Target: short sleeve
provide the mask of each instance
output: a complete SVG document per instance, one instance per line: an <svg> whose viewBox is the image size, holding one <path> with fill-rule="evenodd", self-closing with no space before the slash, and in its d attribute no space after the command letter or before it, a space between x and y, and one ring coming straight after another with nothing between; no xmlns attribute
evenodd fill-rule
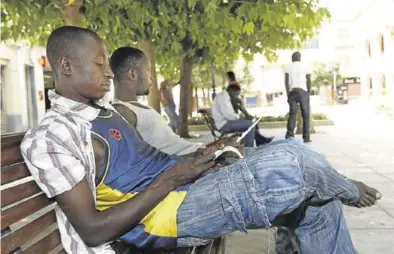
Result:
<svg viewBox="0 0 394 254"><path fill-rule="evenodd" d="M303 72L306 74L304 75L311 74L311 69L310 65L305 63L303 66Z"/></svg>
<svg viewBox="0 0 394 254"><path fill-rule="evenodd" d="M44 138L40 139L38 137L33 139L29 139L22 141L21 148L22 155L33 178L49 199L72 189L85 178L86 172L82 162L74 156L64 147Z"/></svg>
<svg viewBox="0 0 394 254"><path fill-rule="evenodd" d="M290 65L286 65L284 69L284 72L289 74L291 71L291 66Z"/></svg>

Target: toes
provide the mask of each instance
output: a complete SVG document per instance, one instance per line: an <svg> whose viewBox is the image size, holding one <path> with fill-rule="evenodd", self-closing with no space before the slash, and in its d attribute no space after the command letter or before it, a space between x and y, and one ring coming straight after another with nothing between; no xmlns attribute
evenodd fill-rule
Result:
<svg viewBox="0 0 394 254"><path fill-rule="evenodd" d="M362 198L363 202L367 205L366 206L370 207L371 206L375 203L375 200L370 198L371 197L365 196L367 197Z"/></svg>
<svg viewBox="0 0 394 254"><path fill-rule="evenodd" d="M367 205L363 198L361 198L358 203L360 206L361 207L366 207Z"/></svg>
<svg viewBox="0 0 394 254"><path fill-rule="evenodd" d="M380 199L382 196L380 192L373 188L368 188L370 187L366 188L366 194L370 196L371 197L376 200L376 199Z"/></svg>

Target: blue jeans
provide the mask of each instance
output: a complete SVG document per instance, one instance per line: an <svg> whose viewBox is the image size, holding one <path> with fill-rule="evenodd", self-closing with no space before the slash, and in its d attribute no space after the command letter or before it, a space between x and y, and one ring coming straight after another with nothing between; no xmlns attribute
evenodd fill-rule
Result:
<svg viewBox="0 0 394 254"><path fill-rule="evenodd" d="M243 132L247 130L253 123L251 120L242 119L239 119L235 120L229 120L221 129L222 131L226 133ZM254 143L255 139L256 141L257 146L261 144L263 144L268 140L262 135L261 135L256 125L247 135L246 135L243 141L244 146L247 147L254 147Z"/></svg>
<svg viewBox="0 0 394 254"><path fill-rule="evenodd" d="M179 117L176 112L176 109L175 104L171 104L163 108L165 112L169 118L170 122L169 124L170 126L173 130L177 130L179 128L180 122Z"/></svg>
<svg viewBox="0 0 394 254"><path fill-rule="evenodd" d="M340 253L345 254L356 254L342 212L342 205L339 199L358 200L359 194L357 187L337 172L321 154L312 151L302 144L294 140L280 140L255 149L243 159L232 165L213 173L208 174L194 183L189 191L185 200L179 209L177 218L178 226L178 246L183 246L203 244L206 239L212 239L236 231L246 232L246 229L270 228L275 218L280 215L287 214L295 210L307 199L318 201L335 199L322 206L308 208L296 231L301 244L301 250L303 254L317 253L324 254Z"/></svg>

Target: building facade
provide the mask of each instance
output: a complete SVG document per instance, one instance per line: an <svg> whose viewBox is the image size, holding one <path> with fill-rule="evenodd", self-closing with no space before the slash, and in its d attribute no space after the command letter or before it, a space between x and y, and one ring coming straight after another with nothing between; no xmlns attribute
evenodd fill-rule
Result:
<svg viewBox="0 0 394 254"><path fill-rule="evenodd" d="M353 35L357 40L357 53L360 60L361 92L363 99L376 105L387 105L394 106L394 17L393 13L394 7L394 1L390 0L375 0L354 19L354 26L358 29L354 29Z"/></svg>
<svg viewBox="0 0 394 254"><path fill-rule="evenodd" d="M35 47L31 48L25 43L10 43L0 42L1 85L1 134L7 133L22 132L38 124L38 122L43 116L45 112L45 88L44 81L45 51L43 48Z"/></svg>

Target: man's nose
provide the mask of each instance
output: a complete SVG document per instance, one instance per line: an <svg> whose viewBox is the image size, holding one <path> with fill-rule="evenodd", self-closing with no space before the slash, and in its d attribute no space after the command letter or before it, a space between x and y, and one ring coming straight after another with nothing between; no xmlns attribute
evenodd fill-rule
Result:
<svg viewBox="0 0 394 254"><path fill-rule="evenodd" d="M114 78L114 74L111 69L112 68L108 68L105 73L105 76L110 79L113 79Z"/></svg>

